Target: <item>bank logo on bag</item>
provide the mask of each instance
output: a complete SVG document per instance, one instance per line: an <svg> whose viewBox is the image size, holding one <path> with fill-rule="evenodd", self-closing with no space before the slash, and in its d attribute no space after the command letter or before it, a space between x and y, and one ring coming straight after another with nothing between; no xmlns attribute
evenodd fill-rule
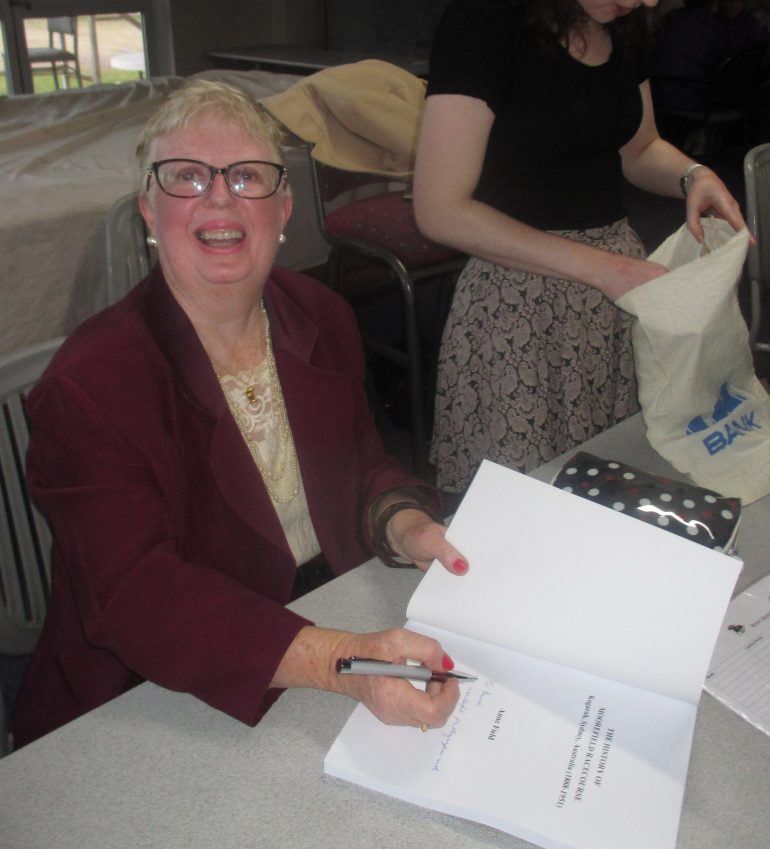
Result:
<svg viewBox="0 0 770 849"><path fill-rule="evenodd" d="M713 455L723 450L731 445L735 439L752 431L761 429L761 425L755 421L756 409L741 413L740 408L747 397L730 390L727 383L722 383L711 417L697 416L690 421L687 428L687 435L701 433L710 429L715 425L719 425L718 429L711 432L702 440L709 454Z"/></svg>

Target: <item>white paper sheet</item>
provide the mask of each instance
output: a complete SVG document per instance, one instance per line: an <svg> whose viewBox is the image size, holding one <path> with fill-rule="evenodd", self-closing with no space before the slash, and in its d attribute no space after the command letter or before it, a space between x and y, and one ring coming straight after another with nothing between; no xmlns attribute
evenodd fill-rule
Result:
<svg viewBox="0 0 770 849"><path fill-rule="evenodd" d="M652 849L674 849L697 706L606 680L410 623L410 627L439 639L461 668L476 671L480 660L496 677L461 686L461 702L444 728L421 734L412 728L384 726L363 706L358 706L325 759L325 772L419 805L485 823L549 849Z"/></svg>
<svg viewBox="0 0 770 849"><path fill-rule="evenodd" d="M495 464L484 461L447 534L471 564L468 574L459 579L435 564L421 582L408 606L407 618L656 692L697 704L725 607L741 568L740 561Z"/></svg>
<svg viewBox="0 0 770 849"><path fill-rule="evenodd" d="M766 576L731 602L718 637L705 685L707 691L764 733L770 734L770 576Z"/></svg>

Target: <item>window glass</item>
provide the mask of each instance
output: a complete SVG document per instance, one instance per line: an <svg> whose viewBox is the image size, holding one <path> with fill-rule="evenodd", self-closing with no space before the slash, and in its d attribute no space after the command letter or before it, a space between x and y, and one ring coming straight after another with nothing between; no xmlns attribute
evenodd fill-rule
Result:
<svg viewBox="0 0 770 849"><path fill-rule="evenodd" d="M0 94L24 94L45 92L58 88L67 88L137 79L141 76L166 76L175 74L168 0L0 0L0 24L3 36ZM51 67L51 60L42 51L61 48L63 38L65 51L78 57L62 58ZM74 32L67 25L73 18L77 24ZM59 33L61 21L67 31ZM32 52L31 62L27 61L28 50ZM68 12L73 17L56 17Z"/></svg>
<svg viewBox="0 0 770 849"><path fill-rule="evenodd" d="M23 18L23 29L29 55L33 92L39 93L62 88L84 87L94 84L124 82L146 75L146 63L141 12L53 18Z"/></svg>

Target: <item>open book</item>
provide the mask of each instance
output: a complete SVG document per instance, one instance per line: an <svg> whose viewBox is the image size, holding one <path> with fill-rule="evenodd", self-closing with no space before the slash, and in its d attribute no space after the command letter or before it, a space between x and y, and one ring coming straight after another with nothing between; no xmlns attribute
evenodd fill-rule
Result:
<svg viewBox="0 0 770 849"><path fill-rule="evenodd" d="M470 561L469 573L457 578L435 563L416 589L407 610L409 628L437 637L461 670L478 673L479 681L461 685L461 700L445 727L420 734L415 729L384 726L359 704L325 758L325 772L429 808L491 825L548 849L667 849L675 845L698 701L714 643L741 566L740 561L489 462L483 463L450 526L449 537Z"/></svg>

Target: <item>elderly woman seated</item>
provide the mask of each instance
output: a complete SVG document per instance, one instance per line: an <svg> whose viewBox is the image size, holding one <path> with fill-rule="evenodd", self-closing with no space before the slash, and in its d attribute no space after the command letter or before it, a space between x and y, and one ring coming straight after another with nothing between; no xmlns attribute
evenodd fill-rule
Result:
<svg viewBox="0 0 770 849"><path fill-rule="evenodd" d="M345 302L314 280L272 266L292 206L278 128L244 93L221 84L199 81L173 94L145 128L137 150L144 178L140 206L160 263L123 301L85 322L65 343L29 398L32 435L28 458L29 486L53 530L53 595L43 635L28 670L15 715L16 745L26 743L145 681L192 694L245 723L255 724L284 687L314 687L352 695L386 722L419 726L444 724L458 697L457 683L431 684L425 693L403 680L336 675L335 660L354 655L400 661L410 657L434 668L453 666L437 641L400 629L370 635L316 627L283 605L318 581L352 568L373 553L414 562L423 569L435 558L459 575L468 569L460 554L445 540L435 493L386 456L366 404L363 388L364 364L354 319Z"/></svg>

